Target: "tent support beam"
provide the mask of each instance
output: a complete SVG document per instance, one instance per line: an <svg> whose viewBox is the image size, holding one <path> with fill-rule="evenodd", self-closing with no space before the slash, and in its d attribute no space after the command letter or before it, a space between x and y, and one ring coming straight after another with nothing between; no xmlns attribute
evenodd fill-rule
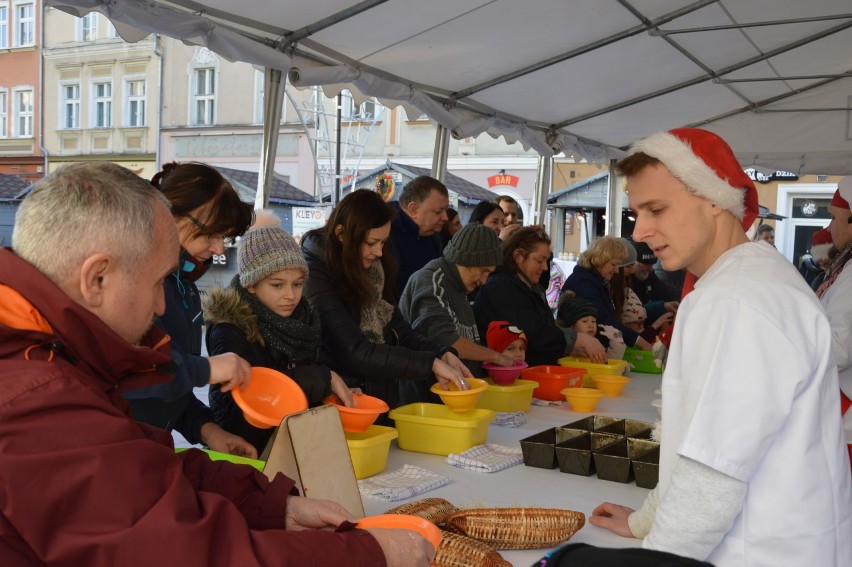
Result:
<svg viewBox="0 0 852 567"><path fill-rule="evenodd" d="M431 173L431 177L443 182L446 177L450 131L442 125L438 124L435 137L435 144L433 154Z"/></svg>
<svg viewBox="0 0 852 567"><path fill-rule="evenodd" d="M260 210L268 207L277 150L279 131L279 126L284 95L284 84L281 71L277 69L265 68L264 73L264 117L261 156L257 189L255 199L255 209Z"/></svg>
<svg viewBox="0 0 852 567"><path fill-rule="evenodd" d="M388 1L389 0L366 0L350 7L289 33L285 34L285 40L281 45L286 47L325 29L375 7Z"/></svg>
<svg viewBox="0 0 852 567"><path fill-rule="evenodd" d="M770 21L764 21L714 26L708 26L692 28L665 30L651 30L649 35L656 36L665 36L677 34L738 29L745 29L757 27L794 24L815 22L828 21L842 19L852 19L852 14L837 14L839 15L821 16Z"/></svg>
<svg viewBox="0 0 852 567"><path fill-rule="evenodd" d="M616 160L610 160L609 168L610 174L608 177L608 192L606 208L606 234L618 237L621 237L621 227L623 203L623 193L620 187L620 181L617 175L613 173L615 169Z"/></svg>
<svg viewBox="0 0 852 567"><path fill-rule="evenodd" d="M552 167L553 161L552 157L539 156L536 183L533 199L532 220L529 224L536 225L544 225L546 212L547 198L551 191L552 175Z"/></svg>

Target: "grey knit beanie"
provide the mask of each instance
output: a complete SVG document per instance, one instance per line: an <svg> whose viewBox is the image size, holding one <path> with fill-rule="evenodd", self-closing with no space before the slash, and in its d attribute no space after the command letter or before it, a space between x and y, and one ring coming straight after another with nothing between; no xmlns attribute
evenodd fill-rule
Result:
<svg viewBox="0 0 852 567"><path fill-rule="evenodd" d="M502 263L502 258L499 239L494 230L479 223L470 223L455 234L445 248L443 254L446 259L455 264L467 267L476 267L497 266Z"/></svg>
<svg viewBox="0 0 852 567"><path fill-rule="evenodd" d="M308 267L300 248L292 236L278 226L261 226L251 229L241 237L238 246L238 265L240 280L243 287L247 287L255 285L269 275L282 270L291 269L299 269L307 276Z"/></svg>

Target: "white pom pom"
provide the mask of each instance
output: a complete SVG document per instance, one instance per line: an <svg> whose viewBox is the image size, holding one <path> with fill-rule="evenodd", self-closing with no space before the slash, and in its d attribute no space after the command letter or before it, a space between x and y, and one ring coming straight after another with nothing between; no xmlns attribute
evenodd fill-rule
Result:
<svg viewBox="0 0 852 567"><path fill-rule="evenodd" d="M269 227L281 227L281 219L273 210L269 209L255 210L255 219L252 228Z"/></svg>

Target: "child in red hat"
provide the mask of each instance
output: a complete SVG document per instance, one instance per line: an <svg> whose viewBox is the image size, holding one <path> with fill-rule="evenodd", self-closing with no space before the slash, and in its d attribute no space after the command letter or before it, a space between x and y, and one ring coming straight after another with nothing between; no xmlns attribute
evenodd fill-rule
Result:
<svg viewBox="0 0 852 567"><path fill-rule="evenodd" d="M492 321L488 327L486 335L487 347L495 351L508 355L516 362L524 362L528 345L528 341L525 332L508 321Z"/></svg>

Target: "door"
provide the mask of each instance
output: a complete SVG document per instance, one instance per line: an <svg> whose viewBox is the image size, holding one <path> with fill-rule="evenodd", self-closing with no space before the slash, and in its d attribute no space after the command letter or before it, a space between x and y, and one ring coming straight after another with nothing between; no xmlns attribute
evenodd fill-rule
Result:
<svg viewBox="0 0 852 567"><path fill-rule="evenodd" d="M776 222L776 246L798 269L802 255L809 252L812 244L812 235L817 231L827 226L830 220L828 208L836 187L835 183L822 183L818 184L778 184L778 213L789 218Z"/></svg>

